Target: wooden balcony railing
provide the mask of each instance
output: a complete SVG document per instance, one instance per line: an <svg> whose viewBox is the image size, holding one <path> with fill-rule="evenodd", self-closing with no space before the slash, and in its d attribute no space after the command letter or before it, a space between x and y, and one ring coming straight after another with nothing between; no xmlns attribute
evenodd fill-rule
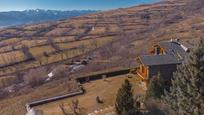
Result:
<svg viewBox="0 0 204 115"><path fill-rule="evenodd" d="M148 80L147 75L146 73L143 73L139 71L137 71L138 77L139 75L142 79L143 80Z"/></svg>

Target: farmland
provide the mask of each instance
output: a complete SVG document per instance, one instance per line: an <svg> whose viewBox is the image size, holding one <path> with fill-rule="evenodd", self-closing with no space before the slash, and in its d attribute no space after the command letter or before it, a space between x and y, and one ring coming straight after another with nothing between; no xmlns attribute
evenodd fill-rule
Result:
<svg viewBox="0 0 204 115"><path fill-rule="evenodd" d="M201 15L200 15L195 18L185 10L178 12L175 11L187 7L188 7L188 2L182 1L171 1L148 5L144 5L123 9L119 9L76 17L68 20L62 20L54 22L31 25L27 25L18 27L13 27L0 30L0 63L1 67L0 76L4 76L29 69L45 65L61 62L65 60L74 59L75 57L84 56L88 53L95 52L96 50L105 50L106 47L110 49L118 49L110 54L105 55L115 56L117 55L125 59L123 56L128 50L132 53L128 54L131 60L141 51L138 49L143 43L147 43L147 45L141 47L147 47L148 45L161 40L167 40L171 38L176 38L192 40L191 37L199 37L195 35L202 35L202 25L203 19ZM127 62L121 62L119 63L127 64ZM115 60L114 64L120 60Z"/></svg>
<svg viewBox="0 0 204 115"><path fill-rule="evenodd" d="M123 8L107 11L57 21L51 22L19 26L0 29L0 91L11 85L15 86L23 83L24 87L21 87L13 93L7 95L0 99L0 114L7 115L11 115L13 112L23 114L26 112L25 107L25 103L43 98L55 96L55 95L67 93L67 86L66 82L70 76L75 77L80 74L81 75L91 74L103 70L111 70L114 68L134 68L138 66L135 59L138 55L148 53L144 51L154 44L164 40L177 39L188 44L192 44L200 38L203 39L204 33L204 15L203 6L204 2L201 0L194 0L197 2L192 2L188 0L166 0L158 3L143 5L127 8ZM105 82L101 80L83 85L89 92L83 97L79 96L78 99L87 112L91 112L95 109L114 104L115 97L110 97L110 95L114 95L124 79L122 76L121 79L117 79L111 78L110 82ZM28 76L27 73L31 70L41 68L46 68L46 76L60 65L68 67L81 67L76 70L69 73L69 75L55 78L39 86L32 87L24 83L24 79ZM58 102L40 106L36 108L43 109L49 114L48 108L52 109L54 113L59 114L58 105L62 102L67 105L72 99L65 99L65 100ZM97 94L102 96L108 103L105 102L104 105L96 105L95 98L97 89L102 91ZM91 60L82 66L75 64L87 59ZM109 88L111 93L105 93L105 85ZM134 85L138 84L133 77L131 80ZM89 106L85 104L89 98L91 102ZM85 106L92 108L93 109L86 108ZM95 84L102 84L99 86Z"/></svg>

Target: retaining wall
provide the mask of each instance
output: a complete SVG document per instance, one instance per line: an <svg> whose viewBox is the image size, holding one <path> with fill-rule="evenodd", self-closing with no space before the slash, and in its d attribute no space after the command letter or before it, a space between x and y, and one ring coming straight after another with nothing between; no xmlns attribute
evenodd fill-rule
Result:
<svg viewBox="0 0 204 115"><path fill-rule="evenodd" d="M126 74L128 74L131 68L124 68L126 69L122 69L110 71L103 72L95 74L82 76L77 77L76 80L80 83L84 83L89 81L98 80L103 78L103 75L107 76L105 77L107 78L116 76ZM72 97L79 95L85 94L84 93L84 91L81 87L80 91L67 94L63 95L50 98L44 99L38 101L34 101L30 103L28 103L27 102L26 107L28 113L32 108L32 107L48 103L55 101L56 101L67 98Z"/></svg>
<svg viewBox="0 0 204 115"><path fill-rule="evenodd" d="M118 70L111 71L103 72L95 74L82 76L77 77L76 80L81 83L85 83L89 81L98 80L103 78L103 74L104 76L105 74L106 78L117 76L119 75L128 74L130 72L130 68L127 68Z"/></svg>
<svg viewBox="0 0 204 115"><path fill-rule="evenodd" d="M52 102L63 99L75 96L80 95L81 95L85 92L82 90L80 90L80 91L67 94L59 96L57 96L49 98L36 101L30 102L32 103L27 103L26 106L27 111L29 111L33 108L32 107L44 104L51 102Z"/></svg>

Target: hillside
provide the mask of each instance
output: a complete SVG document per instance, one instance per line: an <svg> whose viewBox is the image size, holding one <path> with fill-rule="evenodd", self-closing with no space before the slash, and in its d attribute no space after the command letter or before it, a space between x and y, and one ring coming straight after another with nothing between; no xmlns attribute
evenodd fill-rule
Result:
<svg viewBox="0 0 204 115"><path fill-rule="evenodd" d="M6 75L18 71L49 64L56 62L60 62L65 59L60 59L62 58L71 59L80 55L84 55L86 53L90 53L87 55L93 56L95 50L95 55L101 60L114 59L110 61L112 66L113 65L117 66L117 64L122 66L129 65L125 56L133 60L140 50L139 46L146 43L143 47L146 47L154 41L164 40L168 40L172 38L189 39L197 37L196 35L202 36L203 25L202 8L199 3L197 4L192 4L187 1L169 1L167 2L162 2L151 5L145 5L124 9L120 9L88 15L86 15L66 20L57 21L52 23L47 23L24 26L5 29L0 30L0 50L1 54L0 65L2 68L0 75ZM203 1L198 0L198 3ZM9 70L8 68L14 68Z"/></svg>
<svg viewBox="0 0 204 115"><path fill-rule="evenodd" d="M3 29L0 30L0 74L1 78L7 78L15 76L18 73L25 74L30 68L37 68L43 66L49 68L54 68L58 65L70 63L73 60L81 59L91 57L92 61L87 65L77 71L74 72L73 75L81 74L119 67L136 67L135 59L138 54L145 53L145 49L146 49L156 42L164 40L168 40L178 38L185 42L190 44L192 43L204 35L204 0L168 0L158 3L114 10L81 16L65 20L56 21L51 23L45 23L32 25L28 25ZM7 99L1 102L0 103L1 108L0 113L5 114L11 104L14 109L18 105L12 104L14 100L21 100L23 105L25 104L25 100L23 100L23 96L15 96L12 100ZM49 83L50 90L56 85L56 81ZM38 88L32 89L39 93L40 91ZM13 111L24 111L22 106L21 110L16 109ZM33 100L37 98L31 98L26 100ZM51 96L54 92L50 91ZM4 106L5 102L7 106Z"/></svg>

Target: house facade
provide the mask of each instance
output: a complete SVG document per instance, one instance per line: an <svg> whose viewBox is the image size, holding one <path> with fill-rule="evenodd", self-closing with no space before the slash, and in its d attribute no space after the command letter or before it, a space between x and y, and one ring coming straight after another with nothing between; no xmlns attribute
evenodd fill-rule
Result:
<svg viewBox="0 0 204 115"><path fill-rule="evenodd" d="M179 40L172 40L168 41L164 41L157 44L152 47L147 55L140 55L137 59L137 60L139 64L139 68L137 71L137 73L143 81L145 81L148 85L148 83L151 78L159 73L160 73L163 78L167 81L168 81L172 78L173 74L177 69L177 65L178 65L184 62L184 60L187 55L189 51L189 48L186 47L180 43L179 44Z"/></svg>

